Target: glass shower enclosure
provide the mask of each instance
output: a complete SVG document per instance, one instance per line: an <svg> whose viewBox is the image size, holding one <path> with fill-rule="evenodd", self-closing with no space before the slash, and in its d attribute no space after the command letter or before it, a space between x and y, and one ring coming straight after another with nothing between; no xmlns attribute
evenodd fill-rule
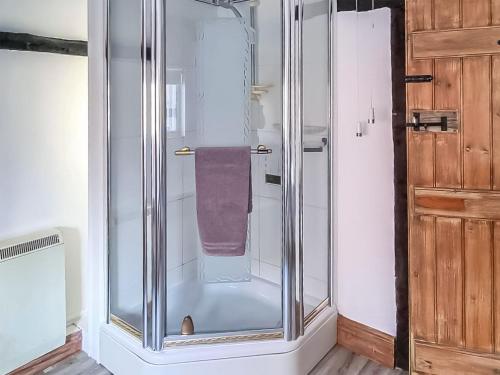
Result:
<svg viewBox="0 0 500 375"><path fill-rule="evenodd" d="M333 0L108 0L107 78L108 84L108 247L109 321L142 340L143 346L157 351L180 345L275 339L296 340L322 309L332 304L332 88ZM249 213L244 253L236 256L218 256L204 250L199 235L203 222L199 208L201 187L197 182L196 150L203 148L248 146L251 150L251 209Z"/></svg>

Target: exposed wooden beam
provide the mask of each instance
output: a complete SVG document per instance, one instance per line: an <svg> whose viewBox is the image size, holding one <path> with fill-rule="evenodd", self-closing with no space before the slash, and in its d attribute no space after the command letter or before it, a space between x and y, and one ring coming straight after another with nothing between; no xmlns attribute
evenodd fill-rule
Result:
<svg viewBox="0 0 500 375"><path fill-rule="evenodd" d="M87 56L87 41L70 40L46 37L24 33L0 32L0 49L10 50L53 53L60 54L80 56Z"/></svg>
<svg viewBox="0 0 500 375"><path fill-rule="evenodd" d="M374 9L385 7L394 8L404 8L404 0L337 0L337 11L352 11L357 9L359 11L368 11Z"/></svg>

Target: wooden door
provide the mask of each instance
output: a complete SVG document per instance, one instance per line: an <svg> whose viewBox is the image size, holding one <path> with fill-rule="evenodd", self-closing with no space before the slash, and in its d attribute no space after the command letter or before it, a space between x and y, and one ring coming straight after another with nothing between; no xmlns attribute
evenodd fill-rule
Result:
<svg viewBox="0 0 500 375"><path fill-rule="evenodd" d="M432 82L407 84L407 112L409 121L413 112L429 113L443 111L456 113L459 130L454 132L407 130L408 150L409 251L411 367L414 374L500 374L500 26L500 0L406 0L407 28L407 75L432 75Z"/></svg>

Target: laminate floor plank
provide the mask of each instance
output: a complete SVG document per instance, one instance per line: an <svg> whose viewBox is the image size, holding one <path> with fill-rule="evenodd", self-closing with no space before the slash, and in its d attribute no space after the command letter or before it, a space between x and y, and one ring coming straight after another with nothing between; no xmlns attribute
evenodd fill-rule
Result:
<svg viewBox="0 0 500 375"><path fill-rule="evenodd" d="M83 352L81 352L72 356L52 367L48 369L43 372L44 375L110 375L112 374L102 366L96 363L93 359L89 358L87 354Z"/></svg>
<svg viewBox="0 0 500 375"><path fill-rule="evenodd" d="M352 354L351 352L344 348L339 346L336 346L330 351L312 371L309 375L328 375L339 374L341 369L349 359Z"/></svg>
<svg viewBox="0 0 500 375"><path fill-rule="evenodd" d="M366 358L361 356L356 355L352 352L349 359L343 366L338 373L342 375L347 374L358 374L369 362L370 361Z"/></svg>
<svg viewBox="0 0 500 375"><path fill-rule="evenodd" d="M321 361L312 371L309 375L408 375L408 373L399 369L388 369L364 357L357 355L342 347L336 345ZM90 358L84 352L80 352L45 370L41 375L112 375L110 372Z"/></svg>
<svg viewBox="0 0 500 375"><path fill-rule="evenodd" d="M336 346L333 350L328 353L312 371L309 375L408 375L408 373L400 369L388 369L364 357L355 354L340 346Z"/></svg>

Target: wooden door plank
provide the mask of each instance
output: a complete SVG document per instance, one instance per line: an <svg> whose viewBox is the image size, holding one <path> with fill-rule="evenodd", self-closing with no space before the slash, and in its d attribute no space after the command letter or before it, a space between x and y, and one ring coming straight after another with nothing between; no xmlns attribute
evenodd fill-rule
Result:
<svg viewBox="0 0 500 375"><path fill-rule="evenodd" d="M433 28L432 15L432 0L407 0L407 26L409 32L424 30L430 30Z"/></svg>
<svg viewBox="0 0 500 375"><path fill-rule="evenodd" d="M500 190L500 56L492 56L492 113L493 147L493 189Z"/></svg>
<svg viewBox="0 0 500 375"><path fill-rule="evenodd" d="M410 37L411 45L411 51L413 59L424 59L444 57L457 57L496 54L500 53L500 45L497 43L500 38L500 27L482 27L467 29L460 29L440 31L422 32L411 33Z"/></svg>
<svg viewBox="0 0 500 375"><path fill-rule="evenodd" d="M411 246L410 257L410 306L412 317L411 321L412 331L414 337L432 342L436 342L435 311L435 297L436 293L435 274L436 261L435 256L435 220L431 217L418 216L412 218L410 246Z"/></svg>
<svg viewBox="0 0 500 375"><path fill-rule="evenodd" d="M490 24L491 6L490 0L463 0L463 27L468 27L487 26Z"/></svg>
<svg viewBox="0 0 500 375"><path fill-rule="evenodd" d="M435 110L458 110L461 105L461 58L447 58L445 59L436 59L434 73L435 97Z"/></svg>
<svg viewBox="0 0 500 375"><path fill-rule="evenodd" d="M435 148L435 187L448 187L457 188L461 187L461 146L460 133L436 133ZM434 106L436 110L443 110L448 109L455 110L459 110L461 106L461 59L456 58L450 59L438 59L435 61Z"/></svg>
<svg viewBox="0 0 500 375"><path fill-rule="evenodd" d="M438 187L457 188L461 187L461 173L460 134L452 133L442 134L437 132L436 136L435 151L435 177L435 186Z"/></svg>
<svg viewBox="0 0 500 375"><path fill-rule="evenodd" d="M465 222L464 254L465 266L465 294L464 298L465 310L465 330L466 348L472 350L491 352L493 348L492 295L492 280L493 276L492 263L492 243L491 222L487 221L467 220Z"/></svg>
<svg viewBox="0 0 500 375"><path fill-rule="evenodd" d="M463 59L463 111L464 175L464 188L469 189L490 189L491 183L490 123L491 113L490 66L490 57L469 57Z"/></svg>
<svg viewBox="0 0 500 375"><path fill-rule="evenodd" d="M500 0L492 0L492 25L500 25Z"/></svg>
<svg viewBox="0 0 500 375"><path fill-rule="evenodd" d="M417 109L424 110L433 110L433 82L427 82L429 83L409 84L407 86L407 105L409 110ZM416 60L409 58L407 64L407 75L434 75L434 71L433 60Z"/></svg>
<svg viewBox="0 0 500 375"><path fill-rule="evenodd" d="M409 179L409 184L416 186L424 186L429 187L434 185L434 138L433 134L425 133L418 133L410 130L408 131ZM407 98L408 114L414 109L423 110L429 110L433 109L433 94L434 96L433 82L414 85L407 85ZM418 60L409 59L407 66L407 75L433 75L434 71L433 60Z"/></svg>
<svg viewBox="0 0 500 375"><path fill-rule="evenodd" d="M415 370L424 374L447 375L458 374L491 375L497 374L500 367L500 357L490 354L469 353L463 350L451 347L429 344L417 341L415 344L416 361L416 366Z"/></svg>
<svg viewBox="0 0 500 375"><path fill-rule="evenodd" d="M436 310L437 316L437 335L438 343L453 346L463 347L464 343L463 330L463 273L462 250L462 220L451 218L436 218L436 276L437 306Z"/></svg>
<svg viewBox="0 0 500 375"><path fill-rule="evenodd" d="M431 215L460 218L472 218L494 220L500 220L500 193L487 191L458 191L454 189L430 189L418 188L414 190L413 209L417 215Z"/></svg>
<svg viewBox="0 0 500 375"><path fill-rule="evenodd" d="M444 29L448 29L459 28L461 19L460 8L460 0L440 0L434 2L434 17L435 29L441 30Z"/></svg>
<svg viewBox="0 0 500 375"><path fill-rule="evenodd" d="M420 133L409 130L408 142L409 158L409 168L408 172L409 178L409 183L411 186L430 187L434 186L434 137L432 133Z"/></svg>
<svg viewBox="0 0 500 375"><path fill-rule="evenodd" d="M494 323L495 329L494 336L495 352L500 354L500 222L494 222L494 240L493 244L494 256L494 272L493 276L494 294Z"/></svg>

